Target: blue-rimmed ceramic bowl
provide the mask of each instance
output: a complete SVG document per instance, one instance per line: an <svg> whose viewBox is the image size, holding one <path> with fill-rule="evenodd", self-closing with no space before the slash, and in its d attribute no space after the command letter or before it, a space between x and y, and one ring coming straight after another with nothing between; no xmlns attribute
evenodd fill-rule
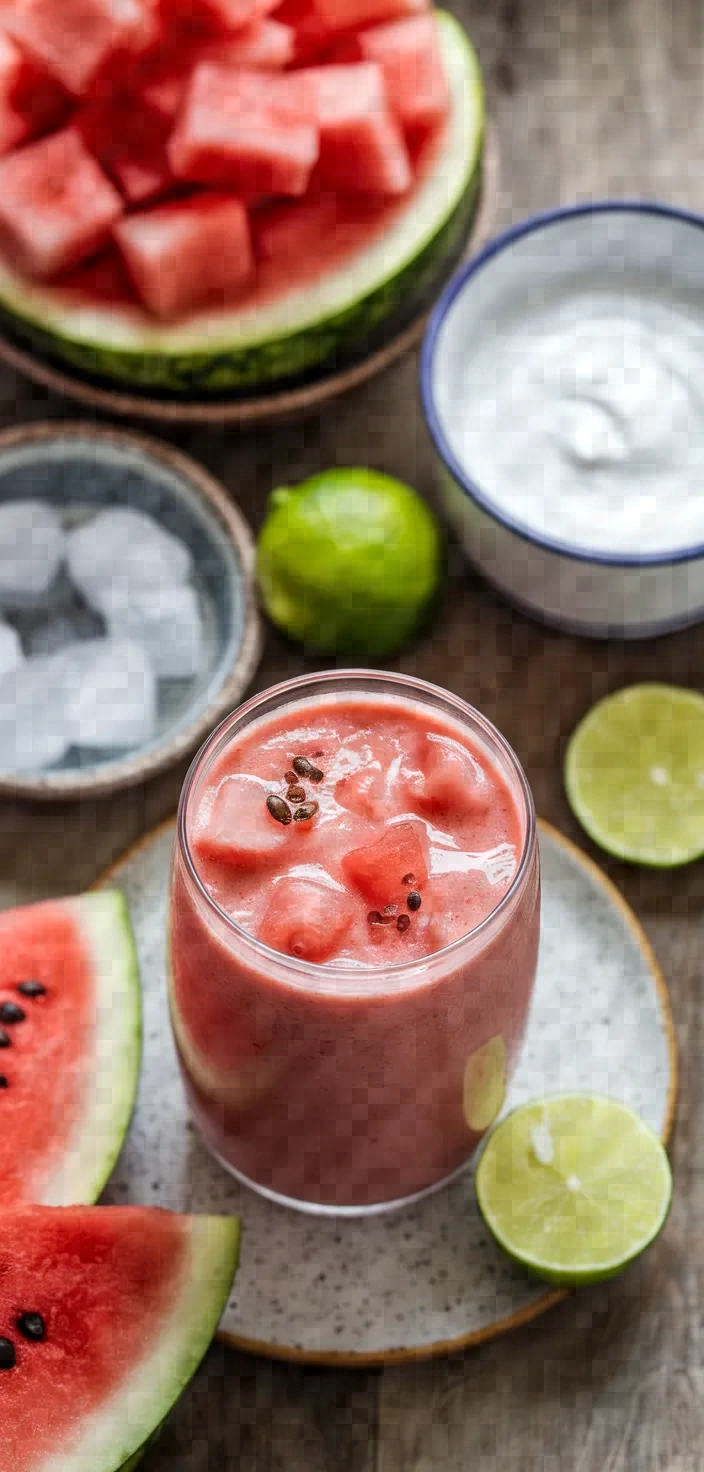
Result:
<svg viewBox="0 0 704 1472"><path fill-rule="evenodd" d="M426 333L421 360L421 393L425 417L434 443L447 516L473 565L524 612L569 631L596 637L645 637L672 631L704 619L704 531L697 544L677 542L677 504L672 505L673 550L650 552L595 546L552 535L546 516L539 531L502 507L485 462L481 478L458 446L457 415L473 413L471 398L463 388L463 372L484 341L511 330L511 322L530 322L529 314L549 302L591 290L590 282L603 285L611 294L638 292L646 306L650 296L666 291L699 320L704 335L704 217L656 204L610 201L564 209L532 217L504 233L456 275L439 300Z"/></svg>

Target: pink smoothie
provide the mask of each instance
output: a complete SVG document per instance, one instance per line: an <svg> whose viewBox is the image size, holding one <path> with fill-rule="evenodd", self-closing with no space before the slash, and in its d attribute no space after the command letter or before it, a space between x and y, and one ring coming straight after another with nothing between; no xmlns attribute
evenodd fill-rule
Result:
<svg viewBox="0 0 704 1472"><path fill-rule="evenodd" d="M260 1187L301 1202L355 1208L405 1198L438 1183L465 1162L502 1101L523 1032L535 972L539 918L538 868L527 791L516 763L491 727L462 720L417 698L374 694L374 676L367 676L368 691L320 695L265 711L249 724L237 719L201 756L182 807L181 842L174 865L171 922L171 1000L176 1038L193 1110L208 1143L231 1167Z"/></svg>

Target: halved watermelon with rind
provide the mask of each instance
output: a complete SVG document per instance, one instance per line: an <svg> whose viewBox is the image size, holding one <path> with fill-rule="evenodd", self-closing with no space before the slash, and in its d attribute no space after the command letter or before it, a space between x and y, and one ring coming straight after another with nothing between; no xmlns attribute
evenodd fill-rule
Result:
<svg viewBox="0 0 704 1472"><path fill-rule="evenodd" d="M17 1472L123 1472L134 1469L198 1367L216 1331L229 1296L239 1257L240 1226L238 1218L184 1216L142 1207L52 1208L14 1208L4 1216L0 1253L0 1312L4 1333L16 1346L16 1366L2 1375L3 1416L0 1422L0 1465ZM15 1319L21 1310L41 1313L46 1329L43 1343L27 1343L15 1330Z"/></svg>
<svg viewBox="0 0 704 1472"><path fill-rule="evenodd" d="M0 913L0 1000L21 1002L26 1021L7 1029L13 1044L0 1052L1 1071L9 1081L2 1095L5 1127L0 1138L0 1205L4 1208L22 1200L54 1206L92 1203L98 1198L111 1174L123 1144L135 1103L141 1055L141 991L135 946L126 903L120 891L105 891L67 899L47 901ZM47 995L33 1002L16 993L16 984L29 970L47 987Z"/></svg>
<svg viewBox="0 0 704 1472"><path fill-rule="evenodd" d="M484 93L478 60L466 33L455 19L441 11L437 13L440 44L450 92L450 116L429 168L405 200L397 201L382 231L335 267L269 297L256 295L231 309L206 310L173 325L160 324L128 301L90 301L68 288L29 283L0 260L0 312L10 333L51 357L70 364L92 377L165 393L199 395L265 389L311 370L321 370L362 351L384 326L425 299L464 241L475 209L480 184L484 126Z"/></svg>

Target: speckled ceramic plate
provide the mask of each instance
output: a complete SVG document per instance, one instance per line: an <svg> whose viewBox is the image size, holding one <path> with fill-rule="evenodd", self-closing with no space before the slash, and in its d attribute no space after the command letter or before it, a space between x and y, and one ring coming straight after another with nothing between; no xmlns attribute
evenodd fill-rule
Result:
<svg viewBox="0 0 704 1472"><path fill-rule="evenodd" d="M127 854L100 883L118 884L126 892L135 925L145 993L145 1055L137 1110L129 1139L106 1198L113 1203L137 1202L177 1209L241 1214L244 1226L242 1264L222 1326L222 1336L239 1347L271 1356L314 1362L370 1365L443 1354L488 1339L537 1315L564 1296L527 1279L488 1238L475 1203L471 1172L412 1208L385 1216L345 1221L313 1217L273 1206L237 1184L210 1158L189 1122L169 1029L164 974L164 946L168 872L175 827L168 823ZM676 1054L668 996L655 960L639 924L610 882L583 854L551 828L541 824L540 838L544 885L542 944L537 986L523 1054L506 1108L541 1093L580 1089L611 1093L635 1108L666 1138L672 1125L676 1095Z"/></svg>

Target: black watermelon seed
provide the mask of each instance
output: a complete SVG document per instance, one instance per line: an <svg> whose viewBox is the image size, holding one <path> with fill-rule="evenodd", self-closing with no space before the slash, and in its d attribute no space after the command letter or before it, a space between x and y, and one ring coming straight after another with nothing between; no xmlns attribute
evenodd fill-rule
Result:
<svg viewBox="0 0 704 1472"><path fill-rule="evenodd" d="M0 1090L9 1088L9 1083L7 1077L3 1075L0 1075Z"/></svg>
<svg viewBox="0 0 704 1472"><path fill-rule="evenodd" d="M0 1049L4 1049L11 1046L11 1039L9 1034L1 1028L0 1031Z"/></svg>
<svg viewBox="0 0 704 1472"><path fill-rule="evenodd" d="M288 785L297 785L298 779L296 772L289 768L284 775L284 779Z"/></svg>
<svg viewBox="0 0 704 1472"><path fill-rule="evenodd" d="M412 891L407 897L407 903L409 910L414 912L420 910L422 903L421 894L416 891Z"/></svg>
<svg viewBox="0 0 704 1472"><path fill-rule="evenodd" d="M306 778L316 783L322 782L324 774L320 769L316 767L305 757L295 757L292 766L299 777Z"/></svg>
<svg viewBox="0 0 704 1472"><path fill-rule="evenodd" d="M29 1312L21 1315L16 1321L16 1328L23 1337L30 1342L42 1342L46 1336L46 1326L45 1321L41 1314L34 1312Z"/></svg>
<svg viewBox="0 0 704 1472"><path fill-rule="evenodd" d="M28 980L18 983L16 990L23 996L32 999L47 995L47 989L41 982L34 980Z"/></svg>
<svg viewBox="0 0 704 1472"><path fill-rule="evenodd" d="M287 825L291 823L292 819L291 811L283 799L273 795L267 796L266 805L268 810L272 817L278 822Z"/></svg>
<svg viewBox="0 0 704 1472"><path fill-rule="evenodd" d="M319 809L319 804L315 801L310 801L297 809L293 815L294 821L298 823L310 821L315 816Z"/></svg>
<svg viewBox="0 0 704 1472"><path fill-rule="evenodd" d="M377 911L370 911L367 916L367 921L370 926L385 926L393 923L393 916L387 915Z"/></svg>
<svg viewBox="0 0 704 1472"><path fill-rule="evenodd" d="M306 798L305 789L297 783L289 786L286 795L287 801L298 804L305 802Z"/></svg>
<svg viewBox="0 0 704 1472"><path fill-rule="evenodd" d="M17 1004L13 1002L5 1002L0 1005L0 1023L11 1025L23 1022L27 1018L24 1010Z"/></svg>
<svg viewBox="0 0 704 1472"><path fill-rule="evenodd" d="M415 884L415 876L411 873L404 876L402 881L403 885L409 887Z"/></svg>
<svg viewBox="0 0 704 1472"><path fill-rule="evenodd" d="M10 1340L0 1337L0 1371L13 1369L16 1364L16 1353L14 1344Z"/></svg>
<svg viewBox="0 0 704 1472"><path fill-rule="evenodd" d="M405 914L399 915L396 923L399 933L403 934L410 928L410 917Z"/></svg>

